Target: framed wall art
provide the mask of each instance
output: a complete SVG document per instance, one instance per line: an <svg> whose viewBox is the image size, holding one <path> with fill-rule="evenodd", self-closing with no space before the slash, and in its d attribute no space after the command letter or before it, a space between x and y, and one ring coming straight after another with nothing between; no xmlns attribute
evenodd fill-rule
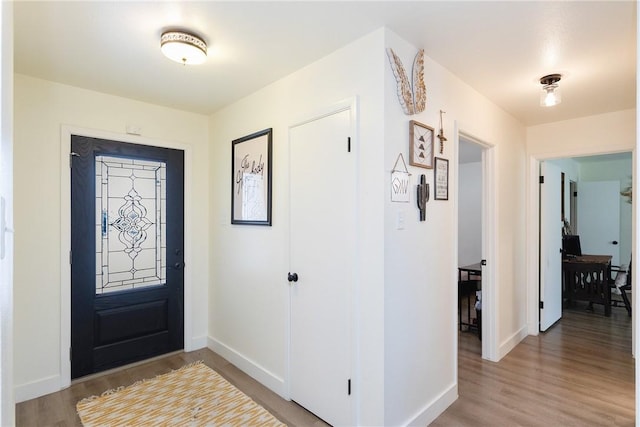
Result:
<svg viewBox="0 0 640 427"><path fill-rule="evenodd" d="M410 148L409 153L410 157L409 161L410 165L421 167L429 169L433 168L433 147L434 129L430 127L413 120L409 121L410 127L410 139L409 144Z"/></svg>
<svg viewBox="0 0 640 427"><path fill-rule="evenodd" d="M271 212L272 196L271 174L272 166L272 127L232 141L232 163L231 224L262 225L272 226Z"/></svg>
<svg viewBox="0 0 640 427"><path fill-rule="evenodd" d="M410 186L410 175L405 162L404 157L401 152L397 158L391 173L391 202L401 202L408 203L410 200L410 194L409 190ZM401 169L397 167L399 162L401 162Z"/></svg>
<svg viewBox="0 0 640 427"><path fill-rule="evenodd" d="M447 159L435 157L434 159L435 163L434 172L434 183L435 187L434 194L434 200L448 200L448 181L449 163Z"/></svg>

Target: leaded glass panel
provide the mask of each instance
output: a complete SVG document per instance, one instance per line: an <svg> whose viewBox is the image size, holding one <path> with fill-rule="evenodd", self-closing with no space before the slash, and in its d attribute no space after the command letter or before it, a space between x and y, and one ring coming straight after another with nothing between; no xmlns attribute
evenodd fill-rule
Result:
<svg viewBox="0 0 640 427"><path fill-rule="evenodd" d="M132 158L104 156L96 156L96 293L99 294L166 284L166 245L165 241L166 223L166 162L151 161Z"/></svg>

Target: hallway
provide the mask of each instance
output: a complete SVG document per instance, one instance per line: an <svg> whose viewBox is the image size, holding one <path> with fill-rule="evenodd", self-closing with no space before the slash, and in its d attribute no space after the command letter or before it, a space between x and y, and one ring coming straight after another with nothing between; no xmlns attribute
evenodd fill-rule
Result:
<svg viewBox="0 0 640 427"><path fill-rule="evenodd" d="M573 308L564 310L563 318L546 333L528 337L498 363L481 360L480 342L475 334L459 333L459 398L431 426L515 426L545 426L552 425L577 426L634 425L634 361L631 355L631 319L623 308L612 308L612 317L603 317L603 306L596 306L594 312L585 311L586 305L576 304Z"/></svg>

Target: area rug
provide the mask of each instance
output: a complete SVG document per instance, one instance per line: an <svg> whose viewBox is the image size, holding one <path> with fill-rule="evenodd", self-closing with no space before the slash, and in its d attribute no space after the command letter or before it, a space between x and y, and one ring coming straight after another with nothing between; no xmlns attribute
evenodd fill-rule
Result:
<svg viewBox="0 0 640 427"><path fill-rule="evenodd" d="M271 414L211 369L201 362L196 362L152 379L140 381L130 386L104 392L100 397L95 396L84 399L77 403L76 407L84 427L101 426L286 426Z"/></svg>

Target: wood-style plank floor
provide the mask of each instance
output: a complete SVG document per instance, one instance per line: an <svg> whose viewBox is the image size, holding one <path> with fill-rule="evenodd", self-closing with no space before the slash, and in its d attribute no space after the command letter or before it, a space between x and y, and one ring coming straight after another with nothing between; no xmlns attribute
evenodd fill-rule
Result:
<svg viewBox="0 0 640 427"><path fill-rule="evenodd" d="M612 317L604 318L602 306L595 305L594 312L586 311L586 304L577 303L573 308L564 310L562 319L547 332L526 338L498 363L481 360L481 344L475 334L466 332L459 333L459 399L431 424L435 426L633 426L635 421L635 408L634 360L631 355L631 319L623 308L612 308Z"/></svg>
<svg viewBox="0 0 640 427"><path fill-rule="evenodd" d="M107 390L130 385L139 380L156 376L179 368L189 363L200 360L217 372L243 392L265 408L281 421L290 426L302 426L323 427L327 425L308 411L293 402L286 401L253 379L223 358L209 349L203 349L192 352L175 354L146 363L100 375L93 376L83 381L75 382L67 389L31 400L16 405L16 425L20 427L69 426L82 426L75 409L76 403L83 398L94 395L98 395Z"/></svg>
<svg viewBox="0 0 640 427"><path fill-rule="evenodd" d="M498 363L481 360L480 342L475 334L465 332L459 333L459 399L431 425L438 426L634 426L634 364L631 355L631 320L623 308L614 308L611 319L602 316L602 307L596 306L595 313L586 311L584 306L578 306L570 310L565 310L563 319L547 332L536 337L528 337ZM151 362L77 382L68 389L18 404L16 408L17 426L81 426L80 421L75 411L75 403L83 398L145 378L151 378L197 360L203 361L289 426L326 426L323 422L293 402L287 402L208 349L176 354Z"/></svg>

